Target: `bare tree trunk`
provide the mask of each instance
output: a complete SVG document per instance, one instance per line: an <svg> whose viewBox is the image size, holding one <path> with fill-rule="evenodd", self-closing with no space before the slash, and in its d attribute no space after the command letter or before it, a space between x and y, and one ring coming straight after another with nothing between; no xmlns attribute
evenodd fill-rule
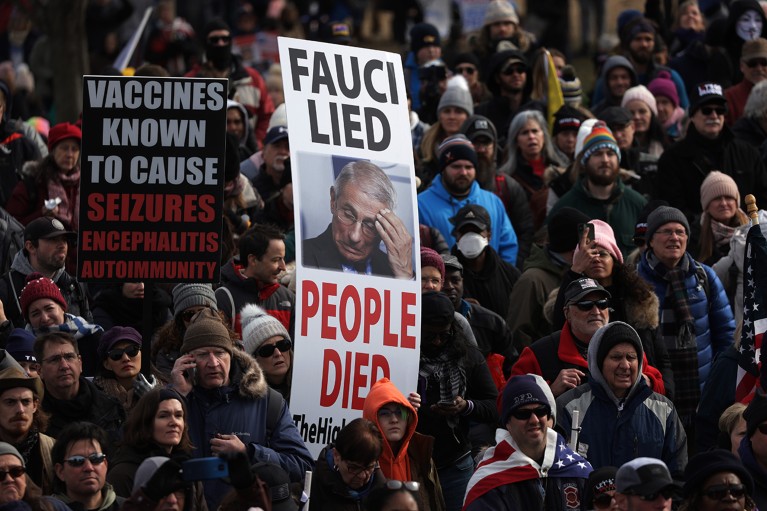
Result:
<svg viewBox="0 0 767 511"><path fill-rule="evenodd" d="M85 14L88 0L35 0L35 8L38 20L47 36L53 74L53 97L56 121L61 122L67 121L72 122L77 121L82 109L82 77L89 71L89 62L86 37Z"/></svg>

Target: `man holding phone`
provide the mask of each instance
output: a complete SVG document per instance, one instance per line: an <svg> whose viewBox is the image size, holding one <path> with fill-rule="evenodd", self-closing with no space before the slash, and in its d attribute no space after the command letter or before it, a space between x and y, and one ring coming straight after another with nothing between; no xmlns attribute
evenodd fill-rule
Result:
<svg viewBox="0 0 767 511"><path fill-rule="evenodd" d="M175 362L171 375L173 388L187 397L190 436L195 444L194 457L210 457L225 452L245 452L252 463L267 461L276 462L289 473L292 482L300 482L313 465L313 460L292 420L291 412L278 393L270 391L265 378L255 359L233 345L226 327L211 310L202 310L186 330L180 356ZM204 482L205 494L209 509L216 509L229 487L219 479ZM270 404L271 399L280 399L279 414L273 427L269 426Z"/></svg>

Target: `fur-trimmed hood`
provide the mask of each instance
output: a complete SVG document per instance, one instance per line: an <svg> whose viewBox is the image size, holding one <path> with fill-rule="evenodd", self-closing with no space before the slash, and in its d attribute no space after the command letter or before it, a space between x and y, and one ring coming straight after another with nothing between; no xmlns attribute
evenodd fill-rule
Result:
<svg viewBox="0 0 767 511"><path fill-rule="evenodd" d="M619 269L614 276L615 283L623 290L621 300L623 304L626 318L630 318L631 325L636 329L656 329L659 324L659 300L652 287L631 267L624 264Z"/></svg>
<svg viewBox="0 0 767 511"><path fill-rule="evenodd" d="M232 362L230 370L230 384L237 389L238 394L245 399L254 400L264 398L268 391L268 385L261 368L253 357L241 350L235 349L232 355Z"/></svg>

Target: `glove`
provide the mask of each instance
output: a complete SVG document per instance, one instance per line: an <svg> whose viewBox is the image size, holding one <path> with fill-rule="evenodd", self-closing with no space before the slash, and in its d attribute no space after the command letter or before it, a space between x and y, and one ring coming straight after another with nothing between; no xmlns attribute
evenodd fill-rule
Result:
<svg viewBox="0 0 767 511"><path fill-rule="evenodd" d="M184 489L189 485L183 480L181 466L177 461L170 459L161 465L142 488L147 496L154 502L158 502L166 496L179 490Z"/></svg>
<svg viewBox="0 0 767 511"><path fill-rule="evenodd" d="M144 395L157 386L157 381L154 375L150 375L148 380L142 373L139 373L133 383L134 396L138 399Z"/></svg>
<svg viewBox="0 0 767 511"><path fill-rule="evenodd" d="M218 457L228 462L230 484L237 489L244 489L249 487L254 483L255 479L254 475L251 470L250 461L246 453L240 452L221 452Z"/></svg>

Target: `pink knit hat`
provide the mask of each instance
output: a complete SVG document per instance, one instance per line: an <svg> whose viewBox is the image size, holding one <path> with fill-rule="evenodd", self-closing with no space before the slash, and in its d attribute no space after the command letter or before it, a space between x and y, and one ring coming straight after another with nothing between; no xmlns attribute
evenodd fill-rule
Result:
<svg viewBox="0 0 767 511"><path fill-rule="evenodd" d="M635 100L639 100L648 105L648 106L655 116L657 116L657 105L654 95L643 85L637 85L637 86L629 88L624 95L620 106L625 108L630 101Z"/></svg>
<svg viewBox="0 0 767 511"><path fill-rule="evenodd" d="M662 71L658 73L657 77L650 82L647 89L652 93L654 97L662 96L671 100L675 107L679 107L679 97L674 83L671 79L671 75L666 71Z"/></svg>
<svg viewBox="0 0 767 511"><path fill-rule="evenodd" d="M704 180L700 187L701 205L703 211L705 212L710 202L718 197L723 196L732 197L736 199L738 206L740 205L740 196L738 188L734 180L730 176L719 171L711 171Z"/></svg>
<svg viewBox="0 0 767 511"><path fill-rule="evenodd" d="M604 249L612 255L615 260L622 264L624 261L622 253L618 247L613 230L609 224L601 220L594 219L589 222L594 225L594 242L596 246ZM579 246L576 246L575 251L576 255L579 251Z"/></svg>

